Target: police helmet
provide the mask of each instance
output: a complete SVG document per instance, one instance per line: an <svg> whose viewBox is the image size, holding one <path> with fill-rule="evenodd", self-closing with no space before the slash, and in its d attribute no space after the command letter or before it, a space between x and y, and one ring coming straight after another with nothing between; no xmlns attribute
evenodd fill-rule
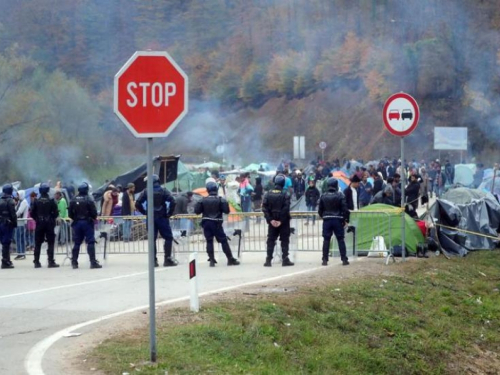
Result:
<svg viewBox="0 0 500 375"><path fill-rule="evenodd" d="M207 193L208 192L210 194L218 191L218 187L217 183L210 181L206 184Z"/></svg>
<svg viewBox="0 0 500 375"><path fill-rule="evenodd" d="M12 195L13 193L13 186L10 184L5 184L2 189L2 192L7 195Z"/></svg>
<svg viewBox="0 0 500 375"><path fill-rule="evenodd" d="M327 185L329 189L339 190L338 189L338 180L335 178L332 177L327 180Z"/></svg>
<svg viewBox="0 0 500 375"><path fill-rule="evenodd" d="M274 183L276 187L278 187L283 188L285 184L286 181L285 176L281 175L277 175L274 180Z"/></svg>
<svg viewBox="0 0 500 375"><path fill-rule="evenodd" d="M50 186L46 183L42 183L39 187L39 193L42 194L48 194L50 190Z"/></svg>
<svg viewBox="0 0 500 375"><path fill-rule="evenodd" d="M78 186L78 192L83 195L87 195L89 191L89 185L85 182L82 183L82 184Z"/></svg>

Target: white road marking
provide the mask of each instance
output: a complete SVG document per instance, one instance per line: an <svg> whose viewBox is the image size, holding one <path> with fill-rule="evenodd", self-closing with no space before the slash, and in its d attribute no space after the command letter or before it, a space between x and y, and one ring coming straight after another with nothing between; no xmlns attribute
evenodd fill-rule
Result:
<svg viewBox="0 0 500 375"><path fill-rule="evenodd" d="M18 293L8 295L4 295L0 296L0 300L3 299L14 297L39 293L56 290L68 288L75 287L108 281L116 280L148 274L148 270L144 272L141 272L113 277L88 281L72 284L62 285L54 287L47 288ZM159 269L154 272L162 272L167 269Z"/></svg>
<svg viewBox="0 0 500 375"><path fill-rule="evenodd" d="M107 315L85 322L74 325L57 332L35 344L30 350L25 358L24 365L26 370L29 375L45 375L42 366L42 361L45 354L51 346L65 335L70 333L83 327L97 323L130 313L149 308L149 304L121 311ZM209 295L223 292L248 286L256 284L270 282L281 279L315 271L326 267L316 267L311 269L299 271L293 273L249 282L222 288L206 292L200 293L200 297L204 297ZM156 306L162 306L188 300L190 296L185 296L156 303Z"/></svg>

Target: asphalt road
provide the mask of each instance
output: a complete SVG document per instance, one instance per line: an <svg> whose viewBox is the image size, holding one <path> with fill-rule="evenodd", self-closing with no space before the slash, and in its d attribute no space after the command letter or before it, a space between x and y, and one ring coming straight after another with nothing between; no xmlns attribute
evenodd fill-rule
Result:
<svg viewBox="0 0 500 375"><path fill-rule="evenodd" d="M91 270L85 258L80 259L80 269L74 271L68 263L58 269L47 269L45 263L41 269L34 269L31 258L15 262L16 269L10 270L0 270L0 335L0 374L27 374L25 361L28 353L34 346L55 333L73 325L125 310L148 305L149 292L146 253L135 255L111 255L104 265L103 269ZM270 268L263 268L265 253L244 254L241 265L237 267L227 267L223 258L219 254L220 264L215 268L209 268L204 254L200 254L198 266L199 289L200 293L318 268L321 256L319 252L312 253L300 253L295 267L282 267L279 263ZM187 255L182 255L181 263L178 267L168 268L159 267L156 272L156 301L159 302L189 296L188 265ZM41 362L44 372L36 371L32 361L26 365L32 368L31 374L57 374L58 364L57 359L44 357ZM62 256L56 260L62 264Z"/></svg>

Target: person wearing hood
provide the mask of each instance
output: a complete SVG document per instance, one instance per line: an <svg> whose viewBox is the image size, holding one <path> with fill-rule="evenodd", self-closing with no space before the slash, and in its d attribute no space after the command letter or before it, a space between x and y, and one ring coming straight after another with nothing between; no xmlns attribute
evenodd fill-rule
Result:
<svg viewBox="0 0 500 375"><path fill-rule="evenodd" d="M331 236L334 234L337 240L343 266L349 265L346 249L344 227L349 223L349 212L344 194L338 191L338 180L332 177L327 180L328 191L321 196L319 203L318 214L323 220L323 232L322 265L327 266L329 257Z"/></svg>
<svg viewBox="0 0 500 375"><path fill-rule="evenodd" d="M218 196L218 190L219 188L216 182L211 181L206 184L206 189L209 195L196 203L195 208L195 213L202 216L201 224L206 241L207 242L206 249L209 259L210 267L215 267L216 262L214 252L214 238L220 243L223 251L227 258L227 266L236 266L241 263L233 256L228 241L227 237L222 226L223 222L223 214L229 214L229 203L223 198Z"/></svg>
<svg viewBox="0 0 500 375"><path fill-rule="evenodd" d="M26 223L28 219L29 205L25 197L26 192L24 190L20 190L17 195L14 199L16 203L16 215L18 219L22 219L15 231L16 250L17 256L13 259L17 260L24 259L26 258L26 227Z"/></svg>

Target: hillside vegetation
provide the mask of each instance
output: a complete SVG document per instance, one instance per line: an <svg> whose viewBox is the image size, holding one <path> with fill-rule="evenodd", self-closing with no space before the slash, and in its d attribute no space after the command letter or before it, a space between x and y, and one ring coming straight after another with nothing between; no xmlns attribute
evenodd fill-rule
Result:
<svg viewBox="0 0 500 375"><path fill-rule="evenodd" d="M398 153L398 141L384 132L381 117L382 105L391 92L406 91L418 100L422 114L419 129L408 139L409 155L420 158L433 156L433 126L469 126L469 155L488 162L498 157L492 153L500 139L498 94L500 90L500 33L500 9L496 0L442 2L437 0L213 0L95 1L79 0L27 0L20 2L0 0L0 112L1 158L5 166L0 173L1 179L77 178L126 164L143 152L143 144L135 140L114 116L112 109L113 75L137 49L167 50L187 73L190 80L190 114L168 139L156 142L158 153L183 153L188 160L215 157L214 147L224 142L228 144L228 161L235 163L290 154L293 135L304 135L311 155L317 151L316 143L325 139L330 147L325 151L328 157L361 157L369 159Z"/></svg>

